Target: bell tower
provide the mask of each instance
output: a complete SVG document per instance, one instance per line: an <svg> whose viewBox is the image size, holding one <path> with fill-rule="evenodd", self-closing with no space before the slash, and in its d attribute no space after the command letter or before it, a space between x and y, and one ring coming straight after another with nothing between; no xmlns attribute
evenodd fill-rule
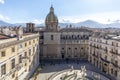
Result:
<svg viewBox="0 0 120 80"><path fill-rule="evenodd" d="M33 23L26 23L26 31L29 32L33 33L34 32L35 24Z"/></svg>
<svg viewBox="0 0 120 80"><path fill-rule="evenodd" d="M52 5L51 4L50 10L47 16L46 15L45 24L46 29L43 35L44 37L43 46L44 44L43 51L43 56L48 59L48 58L53 59L59 58L60 50L59 52L60 48L59 50L60 46L59 48L60 40L60 35L58 27L58 19L56 15L54 13L54 9Z"/></svg>

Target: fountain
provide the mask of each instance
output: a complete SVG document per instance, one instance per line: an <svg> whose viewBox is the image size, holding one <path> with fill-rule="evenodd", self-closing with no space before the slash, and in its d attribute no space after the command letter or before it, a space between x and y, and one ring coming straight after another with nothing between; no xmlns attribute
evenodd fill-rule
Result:
<svg viewBox="0 0 120 80"><path fill-rule="evenodd" d="M45 80L110 80L110 79L103 75L99 73L92 71L88 69L86 69L86 67L84 65L79 68L81 69L74 69L74 66L73 65L69 66L71 65L68 66L71 68L67 69L53 73L54 74L50 75L50 77Z"/></svg>
<svg viewBox="0 0 120 80"><path fill-rule="evenodd" d="M54 75L49 79L47 80L93 80L93 79L87 76L86 70L85 66L81 66L81 69L79 70L75 70L73 66L70 66L72 67L68 70L65 70L58 73Z"/></svg>
<svg viewBox="0 0 120 80"><path fill-rule="evenodd" d="M76 72L77 76L76 74L77 80L87 80L85 79L87 75L85 66L81 66L81 70L77 73Z"/></svg>

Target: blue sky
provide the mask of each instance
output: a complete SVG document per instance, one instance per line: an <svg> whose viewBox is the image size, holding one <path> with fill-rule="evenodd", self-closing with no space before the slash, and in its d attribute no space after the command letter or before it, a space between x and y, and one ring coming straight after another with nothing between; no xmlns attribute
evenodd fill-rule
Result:
<svg viewBox="0 0 120 80"><path fill-rule="evenodd" d="M51 6L51 1L55 9L55 13L58 17L59 18L59 22L77 22L84 21L90 19L88 20L93 20L97 21L101 23L108 23L115 22L120 20L120 0L0 0L0 20L6 21L12 23L32 22L39 23L43 23L47 14L48 14L50 6Z"/></svg>

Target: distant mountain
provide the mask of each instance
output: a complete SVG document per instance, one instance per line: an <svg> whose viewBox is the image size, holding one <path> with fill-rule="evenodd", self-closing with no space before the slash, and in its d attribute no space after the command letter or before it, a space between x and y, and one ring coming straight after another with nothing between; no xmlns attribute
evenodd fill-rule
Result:
<svg viewBox="0 0 120 80"><path fill-rule="evenodd" d="M24 27L26 26L26 23L16 23L12 25L15 26L20 26L20 25Z"/></svg>
<svg viewBox="0 0 120 80"><path fill-rule="evenodd" d="M84 26L89 27L91 27L94 28L92 27L97 28L104 28L104 24L99 23L95 21L89 20L87 20L83 22L79 22L75 24L77 27Z"/></svg>
<svg viewBox="0 0 120 80"><path fill-rule="evenodd" d="M114 22L116 23L106 24L105 27L106 27L109 28L107 27L112 28L120 28L120 23L118 22Z"/></svg>
<svg viewBox="0 0 120 80"><path fill-rule="evenodd" d="M41 24L36 24L36 26L45 26L45 24L43 23Z"/></svg>
<svg viewBox="0 0 120 80"><path fill-rule="evenodd" d="M0 26L12 26L12 24L5 22L1 20L0 21Z"/></svg>
<svg viewBox="0 0 120 80"><path fill-rule="evenodd" d="M66 26L71 24L76 27L80 27L83 26L93 28L120 28L120 22L116 22L109 24L105 24L99 23L95 21L91 20L86 20L86 21L75 23L59 23L59 26L62 28L66 27ZM20 26L20 25L24 27L26 26L26 23L17 23L13 24L5 22L0 20L0 26ZM40 24L36 24L37 28L39 26L44 26L44 23Z"/></svg>
<svg viewBox="0 0 120 80"><path fill-rule="evenodd" d="M67 25L71 25L70 24L74 26L76 24L72 23L59 23L58 25L61 27L66 27Z"/></svg>
<svg viewBox="0 0 120 80"><path fill-rule="evenodd" d="M66 25L71 24L74 26L79 27L83 26L93 28L120 28L120 23L118 22L109 24L105 24L99 23L95 21L91 20L86 20L86 21L75 23L60 23L58 24L62 27L65 27Z"/></svg>

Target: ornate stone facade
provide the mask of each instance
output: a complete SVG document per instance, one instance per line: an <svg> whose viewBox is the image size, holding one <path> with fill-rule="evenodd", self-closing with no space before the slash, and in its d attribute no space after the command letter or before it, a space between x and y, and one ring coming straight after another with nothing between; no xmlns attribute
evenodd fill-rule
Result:
<svg viewBox="0 0 120 80"><path fill-rule="evenodd" d="M86 29L81 28L77 29L79 28L73 28L71 24L69 28L61 28L59 31L58 26L58 19L56 15L54 13L54 9L51 5L50 11L45 20L45 28L46 28L44 32L43 32L41 36L44 38L42 39L41 40L42 45L41 43L42 50L41 51L42 58L57 59L65 59L70 58L68 59L74 58L83 59L87 59L88 47L88 41L91 31Z"/></svg>
<svg viewBox="0 0 120 80"><path fill-rule="evenodd" d="M39 34L28 33L24 33L23 35L22 33L22 38L20 39L16 38L18 37L10 38L10 37L6 39L1 39L1 36L0 39L0 80L24 80L24 79L28 80L30 76L31 76L38 66L39 64ZM21 37L21 34L20 35Z"/></svg>
<svg viewBox="0 0 120 80"><path fill-rule="evenodd" d="M107 39L94 37L90 37L89 42L89 46L90 44L89 48L89 52L88 56L89 54L88 60L97 67L107 74L111 75L112 76L115 78L117 79L115 80L120 80L120 61L119 63L120 57L119 58L120 54L120 42L117 40Z"/></svg>

